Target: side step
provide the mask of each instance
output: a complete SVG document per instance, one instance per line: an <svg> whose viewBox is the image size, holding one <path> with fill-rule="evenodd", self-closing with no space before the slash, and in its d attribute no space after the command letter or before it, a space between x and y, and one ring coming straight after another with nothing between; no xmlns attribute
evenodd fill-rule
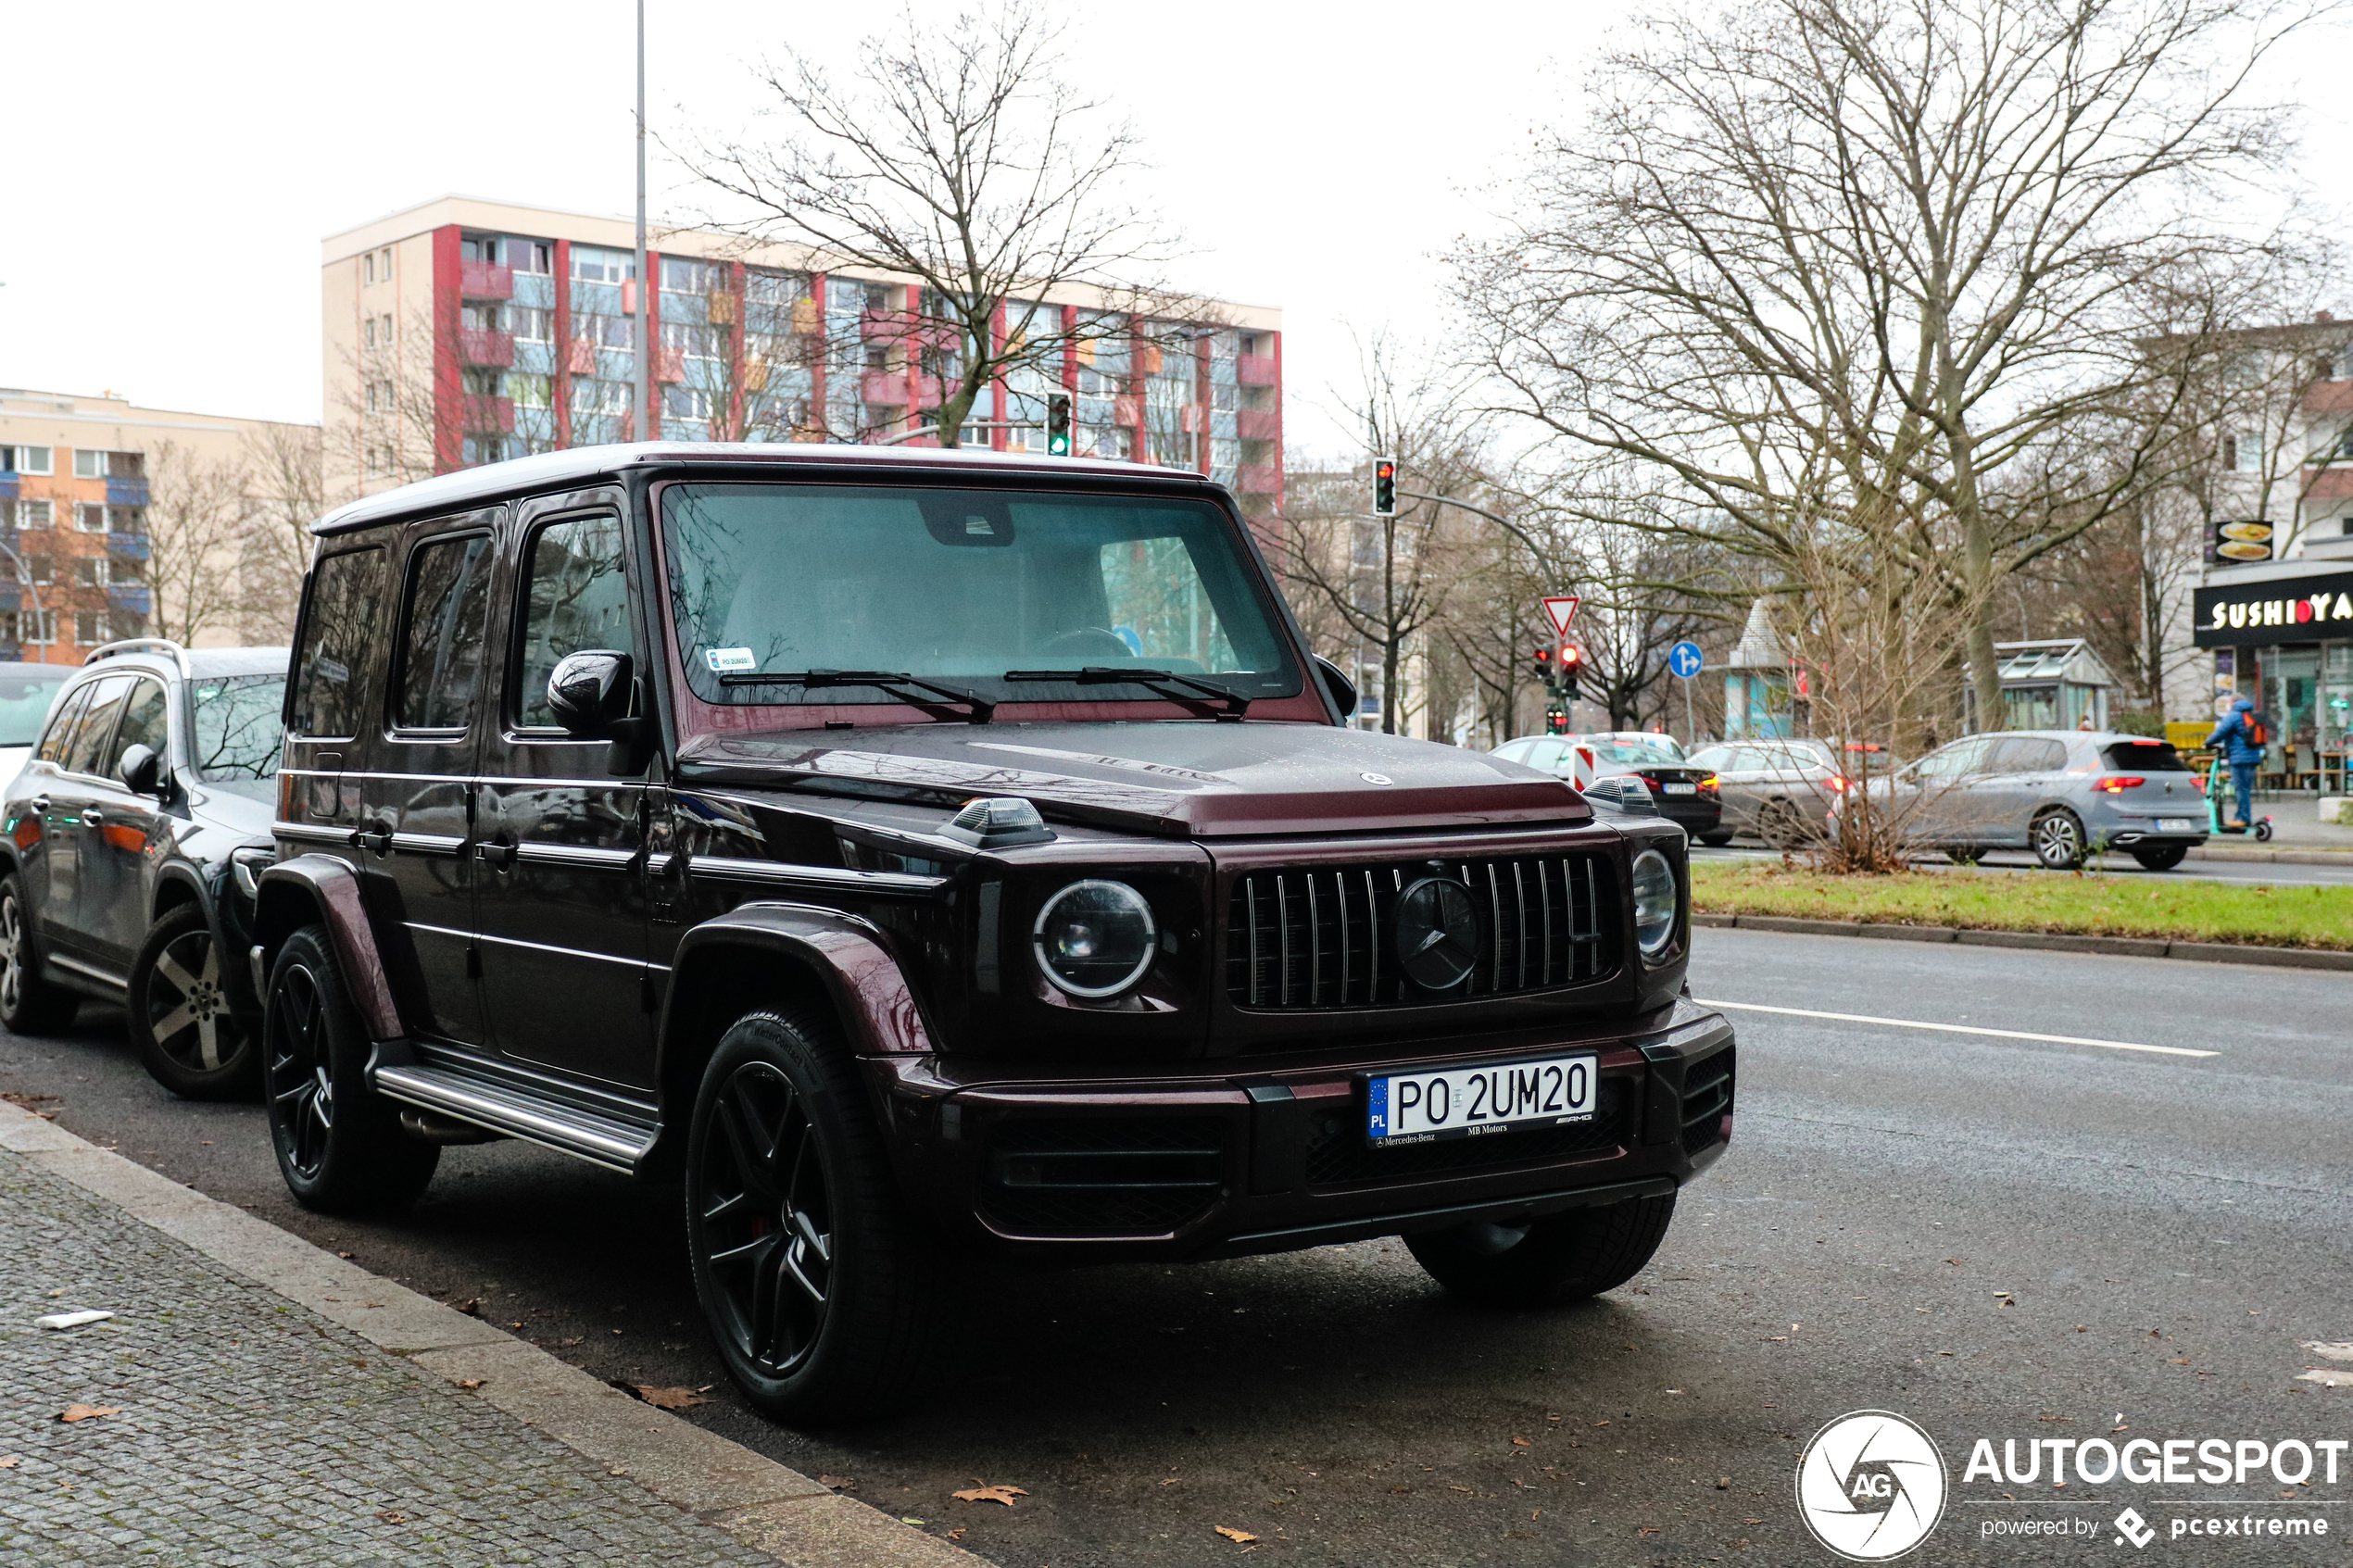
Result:
<svg viewBox="0 0 2353 1568"><path fill-rule="evenodd" d="M521 1138L634 1175L657 1137L659 1129L623 1122L527 1095L446 1069L425 1065L379 1064L371 1073L371 1086L387 1098Z"/></svg>

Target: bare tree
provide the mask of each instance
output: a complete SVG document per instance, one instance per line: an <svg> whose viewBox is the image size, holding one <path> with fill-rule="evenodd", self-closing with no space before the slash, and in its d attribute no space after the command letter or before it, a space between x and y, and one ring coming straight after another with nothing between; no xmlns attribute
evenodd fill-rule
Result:
<svg viewBox="0 0 2353 1568"><path fill-rule="evenodd" d="M1648 23L1643 42L1609 58L1595 82L1595 122L1547 147L1523 185L1522 218L1504 239L1460 258L1474 332L1504 407L1572 445L1618 453L1649 468L1659 486L1729 520L1727 537L1784 571L1809 545L1792 527L1830 508L1852 520L1845 548L1861 548L1980 617L1964 636L1978 722L2001 724L1991 622L1994 583L2095 525L2145 485L2162 427L2126 420L2161 369L2136 347L2154 291L2183 266L2246 250L2217 216L2235 182L2273 167L2283 150L2283 114L2246 103L2255 67L2308 14L2221 0L1766 0L1724 7L1699 1Z"/></svg>
<svg viewBox="0 0 2353 1568"><path fill-rule="evenodd" d="M145 516L148 554L142 574L150 590L149 633L187 645L205 632L228 621L240 608L234 559L241 534L249 473L237 458L208 459L169 439L148 449L146 465L150 492ZM134 563L119 551L107 558L110 574L124 576Z"/></svg>
<svg viewBox="0 0 2353 1568"><path fill-rule="evenodd" d="M939 389L935 419L942 445L956 446L982 393L1012 373L1044 365L1059 386L1065 350L1095 339L1130 335L1151 340L1158 320L1201 317L1202 303L1157 288L1152 281L1173 246L1156 220L1131 198L1141 166L1135 133L1126 124L1097 125L1104 106L1080 95L1063 78L1059 31L1043 10L1019 1L940 23L905 11L894 34L866 39L852 82L838 86L823 69L800 61L760 73L780 131L774 140L714 138L686 160L730 210L717 223L749 241L801 244L843 264L915 280L912 304L901 314L900 348ZM1100 308L1077 313L1041 303L1051 294L1090 294Z"/></svg>
<svg viewBox="0 0 2353 1568"><path fill-rule="evenodd" d="M328 509L321 431L314 426L272 423L249 432L244 442L243 538L238 550L236 618L241 637L258 645L291 639L303 575L308 567L313 544L308 526Z"/></svg>

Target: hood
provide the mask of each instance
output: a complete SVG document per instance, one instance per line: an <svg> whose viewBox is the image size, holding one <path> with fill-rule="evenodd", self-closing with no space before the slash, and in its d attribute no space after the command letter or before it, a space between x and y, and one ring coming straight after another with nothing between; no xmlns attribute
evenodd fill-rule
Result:
<svg viewBox="0 0 2353 1568"><path fill-rule="evenodd" d="M1023 797L1051 818L1130 831L1203 837L1589 822L1592 813L1578 794L1560 780L1483 752L1320 724L1142 722L1139 723L914 724L842 732L800 730L699 735L681 751L686 778L747 784L821 784L952 807L976 796Z"/></svg>
<svg viewBox="0 0 2353 1568"><path fill-rule="evenodd" d="M2253 712L2254 706L2250 698L2241 695L2232 704L2232 712Z"/></svg>

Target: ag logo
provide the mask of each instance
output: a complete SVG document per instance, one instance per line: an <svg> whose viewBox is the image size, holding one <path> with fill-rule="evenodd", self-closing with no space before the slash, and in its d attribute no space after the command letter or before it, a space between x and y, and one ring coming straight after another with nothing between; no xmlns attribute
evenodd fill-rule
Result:
<svg viewBox="0 0 2353 1568"><path fill-rule="evenodd" d="M1938 1522L1946 1499L1947 1475L1941 1455L1926 1431L1901 1415L1865 1410L1836 1418L1815 1435L1800 1462L1795 1487L1802 1518L1818 1541L1838 1555L1858 1562L1896 1559L1922 1543Z"/></svg>

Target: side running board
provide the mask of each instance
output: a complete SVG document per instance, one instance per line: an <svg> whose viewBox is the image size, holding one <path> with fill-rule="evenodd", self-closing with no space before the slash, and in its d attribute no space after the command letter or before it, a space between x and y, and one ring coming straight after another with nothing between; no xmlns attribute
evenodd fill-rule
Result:
<svg viewBox="0 0 2353 1568"><path fill-rule="evenodd" d="M658 1129L627 1123L542 1099L441 1068L424 1065L378 1064L370 1074L372 1086L386 1098L521 1138L633 1175L656 1140Z"/></svg>

